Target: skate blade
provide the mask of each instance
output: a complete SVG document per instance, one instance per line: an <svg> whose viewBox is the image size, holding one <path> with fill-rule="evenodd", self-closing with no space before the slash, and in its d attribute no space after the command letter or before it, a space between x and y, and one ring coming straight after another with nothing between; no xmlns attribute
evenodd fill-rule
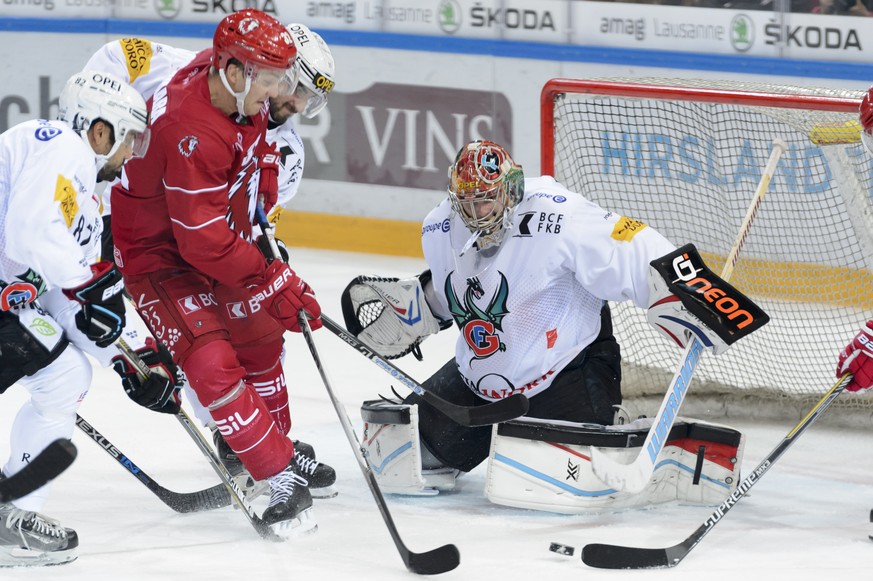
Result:
<svg viewBox="0 0 873 581"><path fill-rule="evenodd" d="M294 518L269 525L269 527L280 539L285 539L304 536L313 533L317 531L317 522L311 512L311 508L303 511Z"/></svg>
<svg viewBox="0 0 873 581"><path fill-rule="evenodd" d="M334 485L318 488L309 488L310 493L313 499L324 499L336 497L338 495L338 491Z"/></svg>
<svg viewBox="0 0 873 581"><path fill-rule="evenodd" d="M0 568L17 567L48 566L65 564L73 561L78 558L78 552L77 548L70 549L63 551L52 551L44 552L9 546L0 546Z"/></svg>

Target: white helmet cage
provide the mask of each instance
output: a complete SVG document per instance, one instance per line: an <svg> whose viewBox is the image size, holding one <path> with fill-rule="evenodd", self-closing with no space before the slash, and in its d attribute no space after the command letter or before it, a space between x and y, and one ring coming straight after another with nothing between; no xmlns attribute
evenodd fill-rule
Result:
<svg viewBox="0 0 873 581"><path fill-rule="evenodd" d="M297 91L298 96L308 98L301 115L310 119L318 115L326 106L329 93L334 89L335 62L329 47L319 34L312 31L305 25L293 22L286 27L293 39L298 51L297 61L299 72Z"/></svg>
<svg viewBox="0 0 873 581"><path fill-rule="evenodd" d="M57 118L66 123L79 134L93 152L86 132L95 121L100 120L111 126L114 132L115 142L110 152L104 155L94 152L99 171L115 153L123 142L131 146L134 158L144 156L149 139L147 106L142 96L130 85L110 74L96 71L83 71L72 76L65 85L59 97L59 109Z"/></svg>

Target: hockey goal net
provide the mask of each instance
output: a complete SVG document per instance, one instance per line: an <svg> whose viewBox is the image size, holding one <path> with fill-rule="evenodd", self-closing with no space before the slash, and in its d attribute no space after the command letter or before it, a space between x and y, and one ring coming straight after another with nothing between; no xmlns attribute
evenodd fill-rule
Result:
<svg viewBox="0 0 873 581"><path fill-rule="evenodd" d="M682 414L717 416L801 416L832 386L838 352L873 313L873 158L861 144L857 114L862 92L746 83L672 79L590 80L553 79L543 89L541 103L541 170L605 208L646 222L678 245L693 242L714 272L719 272L738 232L776 137L788 143L730 281L770 313L771 322L718 357L706 353L698 366ZM623 390L635 413L652 413L645 401L661 401L682 353L648 325L643 312L630 303L612 304L615 331L623 354ZM873 424L873 396L846 394L837 402L839 421L868 426Z"/></svg>

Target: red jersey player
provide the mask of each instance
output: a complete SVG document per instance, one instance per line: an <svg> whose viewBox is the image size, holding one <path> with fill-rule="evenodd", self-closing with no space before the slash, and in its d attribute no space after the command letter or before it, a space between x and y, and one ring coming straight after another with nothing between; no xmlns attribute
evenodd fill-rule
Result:
<svg viewBox="0 0 873 581"><path fill-rule="evenodd" d="M296 48L286 28L266 13L248 9L227 16L216 28L212 50L202 51L154 94L151 104L151 146L145 157L129 167L111 193L115 259L141 316L183 369L201 404L208 409L225 441L256 480L269 480L271 496L263 517L279 535L314 527L308 483L294 460L293 442L286 436L290 422L280 359L281 337L285 330L299 331L295 318L301 309L310 316L314 330L320 327L320 308L310 287L282 261L268 263L252 242L252 227L258 189L256 151L264 143L269 99L293 90Z"/></svg>

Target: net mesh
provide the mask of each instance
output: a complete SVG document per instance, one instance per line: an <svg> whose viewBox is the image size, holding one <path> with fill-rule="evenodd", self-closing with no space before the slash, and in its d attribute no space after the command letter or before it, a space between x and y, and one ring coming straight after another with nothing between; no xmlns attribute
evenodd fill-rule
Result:
<svg viewBox="0 0 873 581"><path fill-rule="evenodd" d="M856 110L862 92L745 83L654 79L599 79L597 89L566 88L554 98L554 176L565 185L608 209L646 222L678 245L693 242L713 271L720 272L753 197L776 137L788 143L730 280L769 313L772 321L717 358L708 354L701 359L688 395L697 401L699 413L724 416L741 415L798 416L810 408L833 383L838 352L873 313L873 197L873 160L860 141ZM647 324L644 313L629 303L612 304L614 322L623 357L623 390L626 397L661 400L679 362L680 353ZM873 424L873 396L846 394L837 402L852 423ZM686 98L653 98L653 87L681 87ZM853 110L833 111L833 103L819 103L821 96L855 101ZM735 104L737 92L762 93L753 104ZM636 85L627 96L610 95L613 85L627 93L627 82Z"/></svg>

